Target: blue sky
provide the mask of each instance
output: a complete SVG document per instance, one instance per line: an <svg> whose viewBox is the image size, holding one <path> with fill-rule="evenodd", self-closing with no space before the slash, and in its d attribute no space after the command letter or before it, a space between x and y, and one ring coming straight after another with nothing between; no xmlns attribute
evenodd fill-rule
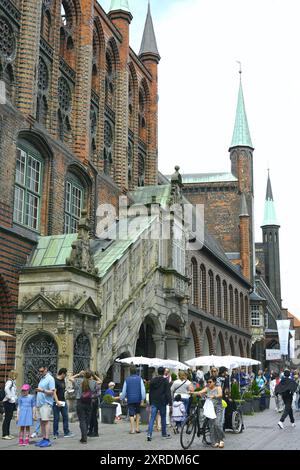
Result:
<svg viewBox="0 0 300 470"><path fill-rule="evenodd" d="M166 173L172 172L175 164L179 164L183 173L198 172L231 171L228 151L233 131L239 83L237 59L242 62L244 94L251 136L254 146L256 240L261 242L261 234L267 178L267 168L271 168L271 177L278 219L281 226L281 268L283 305L300 318L300 304L298 294L298 267L300 260L298 241L300 230L298 200L298 193L300 169L300 148L299 144L300 126L300 30L299 26L300 10L300 0L151 0L152 13L161 59L159 67L159 169ZM147 8L147 0L128 0L133 16L131 28L131 45L135 51L139 52ZM111 0L104 0L99 2L107 12Z"/></svg>

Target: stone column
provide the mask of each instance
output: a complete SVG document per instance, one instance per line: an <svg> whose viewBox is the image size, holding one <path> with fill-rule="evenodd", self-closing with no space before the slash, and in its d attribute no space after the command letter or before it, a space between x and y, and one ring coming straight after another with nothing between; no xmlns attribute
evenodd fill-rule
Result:
<svg viewBox="0 0 300 470"><path fill-rule="evenodd" d="M165 343L166 339L165 335L152 335L156 348L156 357L163 359L165 358Z"/></svg>
<svg viewBox="0 0 300 470"><path fill-rule="evenodd" d="M178 340L179 354L179 360L182 362L184 362L189 359L187 356L187 350L189 342L189 338L182 338Z"/></svg>

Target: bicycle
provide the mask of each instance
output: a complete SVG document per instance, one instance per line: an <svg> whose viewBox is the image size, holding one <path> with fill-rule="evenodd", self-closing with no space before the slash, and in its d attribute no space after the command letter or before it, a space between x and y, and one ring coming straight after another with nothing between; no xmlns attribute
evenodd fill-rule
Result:
<svg viewBox="0 0 300 470"><path fill-rule="evenodd" d="M242 409L241 408L241 403L237 403L233 400L229 400L231 401L227 401L227 407L225 410L224 430L229 429L233 431L233 433L237 434L242 433L245 428L244 426ZM243 393L241 398L242 400L243 395Z"/></svg>
<svg viewBox="0 0 300 470"><path fill-rule="evenodd" d="M183 449L187 450L192 444L194 440L197 431L197 436L199 439L202 435L202 442L207 445L211 445L210 432L209 423L209 419L204 416L203 411L203 406L206 399L201 399L197 398L198 403L196 407L192 409L189 415L186 419L182 424L180 436L180 442Z"/></svg>

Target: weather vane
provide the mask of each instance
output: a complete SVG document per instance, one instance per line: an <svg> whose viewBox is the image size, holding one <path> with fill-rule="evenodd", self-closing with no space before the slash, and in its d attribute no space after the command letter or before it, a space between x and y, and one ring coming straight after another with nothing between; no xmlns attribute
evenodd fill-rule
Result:
<svg viewBox="0 0 300 470"><path fill-rule="evenodd" d="M240 61L236 61L239 65L239 72L241 76L242 73L242 63Z"/></svg>

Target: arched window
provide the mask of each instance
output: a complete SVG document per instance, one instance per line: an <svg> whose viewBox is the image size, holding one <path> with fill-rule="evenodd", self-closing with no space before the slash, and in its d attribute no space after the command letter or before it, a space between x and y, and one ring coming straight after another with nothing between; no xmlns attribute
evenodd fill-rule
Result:
<svg viewBox="0 0 300 470"><path fill-rule="evenodd" d="M147 103L147 99L146 92L144 88L145 87L140 87L139 92L139 111L138 115L139 129L139 138L145 142L147 141L146 126Z"/></svg>
<svg viewBox="0 0 300 470"><path fill-rule="evenodd" d="M205 312L207 309L207 291L206 282L207 284L206 277L206 269L204 265L202 264L200 268L200 282L201 302L201 307Z"/></svg>
<svg viewBox="0 0 300 470"><path fill-rule="evenodd" d="M247 296L245 296L245 322L244 326L247 330L249 327L249 301Z"/></svg>
<svg viewBox="0 0 300 470"><path fill-rule="evenodd" d="M238 327L240 325L239 310L239 298L237 289L236 288L234 293L235 295L235 323Z"/></svg>
<svg viewBox="0 0 300 470"><path fill-rule="evenodd" d="M271 231L269 234L269 242L272 242L273 238Z"/></svg>
<svg viewBox="0 0 300 470"><path fill-rule="evenodd" d="M131 74L129 76L128 96L128 123L129 127L131 130L134 129L134 98L133 93L134 95L133 86L133 80Z"/></svg>
<svg viewBox="0 0 300 470"><path fill-rule="evenodd" d="M91 345L88 337L82 332L77 338L74 344L73 357L73 373L76 374L83 370L86 370L90 368L91 350Z"/></svg>
<svg viewBox="0 0 300 470"><path fill-rule="evenodd" d="M97 25L95 23L93 33L93 49L92 70L92 88L99 96L100 92L100 74L99 76L100 68L100 37L98 31Z"/></svg>
<svg viewBox="0 0 300 470"><path fill-rule="evenodd" d="M59 129L59 137L61 141L66 142L70 142L71 136L71 131L70 116L72 105L72 91L70 86L68 82L64 77L60 77L58 82L59 90L59 109L58 113Z"/></svg>
<svg viewBox="0 0 300 470"><path fill-rule="evenodd" d="M0 15L0 80L3 80L5 85L6 98L9 102L13 100L13 93L14 77L13 62L15 58L16 52L16 38L13 27L9 21L5 17Z"/></svg>
<svg viewBox="0 0 300 470"><path fill-rule="evenodd" d="M44 39L49 43L51 43L52 39L52 21L51 14L49 6L45 0L43 2L42 10L41 27L41 34Z"/></svg>
<svg viewBox="0 0 300 470"><path fill-rule="evenodd" d="M138 186L141 187L145 185L145 158L143 154L141 153L139 153L138 158Z"/></svg>
<svg viewBox="0 0 300 470"><path fill-rule="evenodd" d="M14 200L14 221L17 223L34 230L38 231L40 227L40 215L42 192L43 160L39 152L33 147L25 143L19 144L17 150L16 170L15 177Z"/></svg>
<svg viewBox="0 0 300 470"><path fill-rule="evenodd" d="M192 284L191 285L191 295L192 303L194 306L198 306L199 302L198 287L199 289L198 274L198 266L197 262L195 258L192 258L191 263L191 280Z"/></svg>
<svg viewBox="0 0 300 470"><path fill-rule="evenodd" d="M110 175L113 162L113 143L114 139L112 126L108 120L106 120L104 124L104 173L108 175Z"/></svg>
<svg viewBox="0 0 300 470"><path fill-rule="evenodd" d="M209 280L209 291L208 293L209 307L208 309L209 313L214 314L215 312L215 297L214 280L214 276L212 271L211 270L208 272Z"/></svg>
<svg viewBox="0 0 300 470"><path fill-rule="evenodd" d="M48 104L47 100L49 87L49 75L48 68L44 59L40 57L39 59L38 74L38 87L37 108L36 113L37 121L46 126L48 111Z"/></svg>
<svg viewBox="0 0 300 470"><path fill-rule="evenodd" d="M221 280L219 276L217 276L216 279L217 300L217 314L220 319L222 316L222 303L221 296L222 298L221 289Z"/></svg>
<svg viewBox="0 0 300 470"><path fill-rule="evenodd" d="M60 39L60 56L67 62L69 66L75 69L75 62L76 58L75 53L74 38L73 36L75 27L77 22L76 9L74 5L73 0L62 0L61 9L61 16Z"/></svg>
<svg viewBox="0 0 300 470"><path fill-rule="evenodd" d="M69 173L66 180L65 193L65 222L64 233L68 234L72 233L76 233L78 230L78 223L80 219L82 210L84 205L85 193L84 188L80 180L72 173Z"/></svg>
<svg viewBox="0 0 300 470"><path fill-rule="evenodd" d="M234 303L233 292L233 288L231 284L229 287L229 295L230 313L230 323L233 324L234 324Z"/></svg>
<svg viewBox="0 0 300 470"><path fill-rule="evenodd" d="M90 112L90 150L93 161L95 161L97 156L97 147L96 143L97 139L97 126L98 120L97 107L92 104L91 103Z"/></svg>
<svg viewBox="0 0 300 470"><path fill-rule="evenodd" d="M225 280L223 282L223 307L224 317L225 321L228 321L228 293L227 284Z"/></svg>
<svg viewBox="0 0 300 470"><path fill-rule="evenodd" d="M242 293L240 293L240 315L241 313L240 320L240 326L243 328L245 328L245 324L244 311L244 298Z"/></svg>
<svg viewBox="0 0 300 470"><path fill-rule="evenodd" d="M114 59L112 51L111 51L109 47L106 52L106 66L105 87L105 103L112 109L114 109L115 87L115 70Z"/></svg>

